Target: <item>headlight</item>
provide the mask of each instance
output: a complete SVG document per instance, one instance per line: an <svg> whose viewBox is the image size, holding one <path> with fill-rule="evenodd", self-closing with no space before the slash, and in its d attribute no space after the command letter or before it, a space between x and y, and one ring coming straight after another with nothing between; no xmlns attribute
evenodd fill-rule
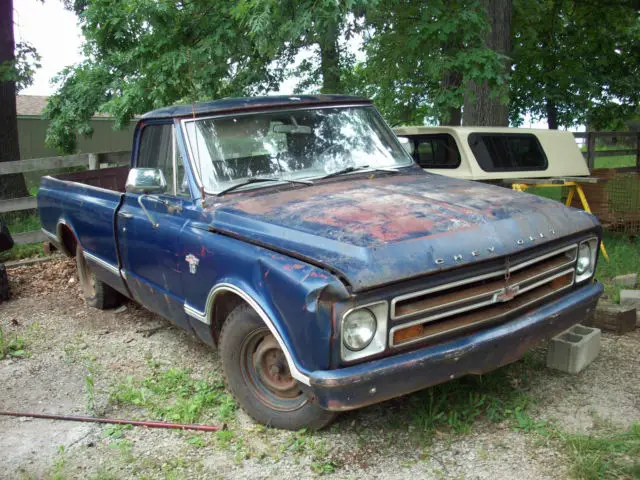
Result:
<svg viewBox="0 0 640 480"><path fill-rule="evenodd" d="M593 238L582 242L579 245L576 263L576 283L586 280L592 277L594 273L598 243L598 238Z"/></svg>
<svg viewBox="0 0 640 480"><path fill-rule="evenodd" d="M353 311L346 316L343 321L343 341L345 346L352 351L360 351L367 347L373 339L377 329L377 322L373 313L368 308L362 308Z"/></svg>
<svg viewBox="0 0 640 480"><path fill-rule="evenodd" d="M579 248L576 269L577 274L581 275L588 271L591 264L591 248L589 244L585 242L581 244Z"/></svg>

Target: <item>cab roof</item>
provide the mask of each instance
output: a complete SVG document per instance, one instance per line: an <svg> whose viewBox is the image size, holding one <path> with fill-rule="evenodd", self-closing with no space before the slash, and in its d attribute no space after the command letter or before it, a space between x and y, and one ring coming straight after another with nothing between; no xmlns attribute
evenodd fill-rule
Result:
<svg viewBox="0 0 640 480"><path fill-rule="evenodd" d="M362 104L362 105L371 104L371 100L361 97L345 95L290 95L286 96L269 96L234 98L225 98L211 101L165 107L148 112L141 117L142 120L197 116L208 114L216 114L241 111L272 109L276 108L306 106L315 107L322 106Z"/></svg>

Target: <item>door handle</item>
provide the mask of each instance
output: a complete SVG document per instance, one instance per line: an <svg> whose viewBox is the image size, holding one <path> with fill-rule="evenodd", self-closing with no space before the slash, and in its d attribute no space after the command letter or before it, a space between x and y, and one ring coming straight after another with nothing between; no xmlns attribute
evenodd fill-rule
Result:
<svg viewBox="0 0 640 480"><path fill-rule="evenodd" d="M131 219L133 218L133 214L126 212L119 212L118 215L126 219Z"/></svg>

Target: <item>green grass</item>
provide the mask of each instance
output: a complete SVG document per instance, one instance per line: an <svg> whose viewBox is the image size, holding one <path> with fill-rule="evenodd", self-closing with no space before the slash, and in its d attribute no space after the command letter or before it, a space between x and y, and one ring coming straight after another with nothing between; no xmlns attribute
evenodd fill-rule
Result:
<svg viewBox="0 0 640 480"><path fill-rule="evenodd" d="M7 336L4 331L0 326L0 360L7 357L18 358L26 357L25 342L24 338L16 336Z"/></svg>
<svg viewBox="0 0 640 480"><path fill-rule="evenodd" d="M118 404L134 406L144 408L152 417L164 420L182 423L193 423L212 416L221 421L230 421L235 415L236 405L231 396L225 392L224 385L220 382L211 382L192 378L188 371L172 368L162 371L155 365L150 376L143 379L129 377L123 382L117 385L111 394L111 401Z"/></svg>
<svg viewBox="0 0 640 480"><path fill-rule="evenodd" d="M604 244L610 259L608 263L601 254L596 270L596 278L604 283L607 296L615 302L619 301L619 293L622 288L612 284L611 280L616 276L631 273L640 273L640 237L633 238L625 235L605 232L603 238Z"/></svg>
<svg viewBox="0 0 640 480"><path fill-rule="evenodd" d="M31 231L36 230L40 230L40 220L38 214L32 214L30 215L17 215L8 222L7 226L9 230L12 234Z"/></svg>
<svg viewBox="0 0 640 480"><path fill-rule="evenodd" d="M561 433L557 435L567 451L571 464L570 472L574 478L587 480L640 478L640 423L635 423L627 429L620 431L612 431L594 435L581 435Z"/></svg>
<svg viewBox="0 0 640 480"><path fill-rule="evenodd" d="M595 162L595 169L604 168L611 168L632 167L636 165L636 157L633 155L626 155L622 156L596 157Z"/></svg>
<svg viewBox="0 0 640 480"><path fill-rule="evenodd" d="M544 367L544 363L534 354L527 354L524 360L484 375L468 376L438 385L411 396L408 414L410 423L416 430L422 441L430 442L436 432L469 433L474 423L481 418L494 422L499 422L509 419L514 421L535 402L522 388L530 383L538 370Z"/></svg>
<svg viewBox="0 0 640 480"><path fill-rule="evenodd" d="M26 244L16 245L11 249L0 253L0 263L34 257L42 257L46 256L42 243L34 243L30 244Z"/></svg>

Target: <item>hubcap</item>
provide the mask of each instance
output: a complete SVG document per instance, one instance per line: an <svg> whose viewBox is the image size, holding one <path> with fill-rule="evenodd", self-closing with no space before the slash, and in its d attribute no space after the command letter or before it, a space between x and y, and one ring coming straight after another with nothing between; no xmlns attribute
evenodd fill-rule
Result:
<svg viewBox="0 0 640 480"><path fill-rule="evenodd" d="M259 401L270 408L281 411L293 411L303 406L307 401L306 395L301 390L296 380L292 377L287 360L275 337L266 329L261 329L246 338L241 347L241 353L242 371L245 382Z"/></svg>

